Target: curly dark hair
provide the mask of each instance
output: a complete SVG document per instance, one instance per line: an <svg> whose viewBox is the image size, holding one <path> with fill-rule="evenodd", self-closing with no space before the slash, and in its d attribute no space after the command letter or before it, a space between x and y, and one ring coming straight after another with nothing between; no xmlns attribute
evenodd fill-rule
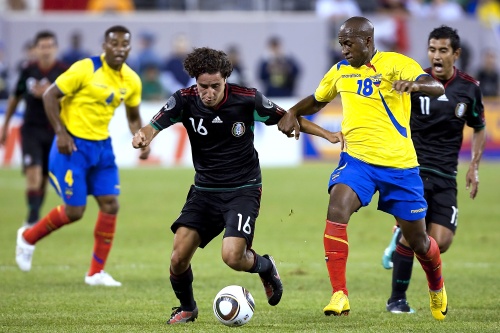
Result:
<svg viewBox="0 0 500 333"><path fill-rule="evenodd" d="M190 76L191 77L197 79L201 75L206 73L209 74L215 74L219 72L224 79L229 77L233 69L233 67L228 57L225 52L205 47L200 48L195 48L192 52L188 54L183 64L185 69Z"/></svg>

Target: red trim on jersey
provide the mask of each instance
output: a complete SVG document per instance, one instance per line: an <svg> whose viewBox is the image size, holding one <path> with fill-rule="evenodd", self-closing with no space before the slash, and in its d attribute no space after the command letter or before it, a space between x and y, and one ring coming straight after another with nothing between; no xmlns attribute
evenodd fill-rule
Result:
<svg viewBox="0 0 500 333"><path fill-rule="evenodd" d="M255 91L254 89L244 88L245 87L232 86L232 93L237 94L235 95L240 95L254 97L255 95Z"/></svg>
<svg viewBox="0 0 500 333"><path fill-rule="evenodd" d="M377 71L375 67L373 67L375 66L370 63L372 62L368 62L366 65L367 67L372 68L376 73Z"/></svg>
<svg viewBox="0 0 500 333"><path fill-rule="evenodd" d="M479 82L468 74L464 72L460 71L458 73L461 78L465 80L473 83L477 86L479 86Z"/></svg>
<svg viewBox="0 0 500 333"><path fill-rule="evenodd" d="M196 87L188 87L190 88L186 88L180 89L181 96L194 96L198 95L198 92Z"/></svg>

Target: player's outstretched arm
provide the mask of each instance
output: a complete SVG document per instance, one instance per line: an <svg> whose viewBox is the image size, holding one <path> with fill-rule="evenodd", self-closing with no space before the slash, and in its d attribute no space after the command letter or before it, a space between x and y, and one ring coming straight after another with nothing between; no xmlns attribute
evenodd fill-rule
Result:
<svg viewBox="0 0 500 333"><path fill-rule="evenodd" d="M148 147L153 139L159 132L159 131L154 128L153 128L151 124L148 124L140 129L134 134L132 142L132 146L137 149L142 148Z"/></svg>
<svg viewBox="0 0 500 333"><path fill-rule="evenodd" d="M392 88L396 91L403 93L409 93L419 91L423 93L432 97L437 97L443 95L445 90L443 85L438 81L428 75L424 75L419 77L417 81L413 81L399 80L393 82Z"/></svg>
<svg viewBox="0 0 500 333"><path fill-rule="evenodd" d="M298 121L297 117L303 115L311 115L317 112L323 108L327 103L322 103L316 101L313 95L310 95L300 101L289 110L278 123L278 129L282 132L289 137L293 136L298 140L300 133L300 125Z"/></svg>
<svg viewBox="0 0 500 333"><path fill-rule="evenodd" d="M142 123L139 111L139 106L133 107L126 106L126 110L127 118L130 130L134 135L136 133L141 129ZM148 146L144 146L146 147L141 147L141 152L139 156L139 158L144 160L148 158L150 153L150 147Z"/></svg>
<svg viewBox="0 0 500 333"><path fill-rule="evenodd" d="M298 120L300 127L301 132L321 137L329 141L334 144L339 142L341 146L341 151L344 147L344 140L343 135L341 131L337 132L331 132L312 122L302 117L298 117Z"/></svg>

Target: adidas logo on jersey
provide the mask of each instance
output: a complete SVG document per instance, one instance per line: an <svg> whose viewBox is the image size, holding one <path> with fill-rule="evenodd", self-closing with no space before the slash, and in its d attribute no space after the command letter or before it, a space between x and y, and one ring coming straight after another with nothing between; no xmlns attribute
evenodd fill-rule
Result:
<svg viewBox="0 0 500 333"><path fill-rule="evenodd" d="M449 101L446 95L444 94L442 95L436 99L439 101Z"/></svg>
<svg viewBox="0 0 500 333"><path fill-rule="evenodd" d="M218 115L217 117L213 119L212 123L223 123L223 122L219 117Z"/></svg>

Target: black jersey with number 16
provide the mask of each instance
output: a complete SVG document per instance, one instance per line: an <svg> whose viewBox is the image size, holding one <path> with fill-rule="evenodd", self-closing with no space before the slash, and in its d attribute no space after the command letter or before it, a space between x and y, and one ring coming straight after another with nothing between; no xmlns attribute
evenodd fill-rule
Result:
<svg viewBox="0 0 500 333"><path fill-rule="evenodd" d="M438 97L430 97L419 92L412 93L411 101L412 103L410 124L413 140L421 170L431 171L447 177L456 177L457 172L458 156L463 141L463 131L465 124L475 129L481 129L485 127L484 110L479 83L467 74L455 68L453 76L448 81L441 81L445 88L445 93ZM426 72L432 75L431 67Z"/></svg>
<svg viewBox="0 0 500 333"><path fill-rule="evenodd" d="M202 188L232 189L240 187L261 185L261 172L259 163L258 154L254 147L254 122L258 121L270 125L276 125L286 112L255 89L247 88L232 84L226 84L223 99L215 108L206 107L200 99L196 85L178 91L171 96L163 107L153 118L150 123L156 130L162 130L178 122L182 122L187 131L191 146L193 163L196 172L195 179L195 185Z"/></svg>

